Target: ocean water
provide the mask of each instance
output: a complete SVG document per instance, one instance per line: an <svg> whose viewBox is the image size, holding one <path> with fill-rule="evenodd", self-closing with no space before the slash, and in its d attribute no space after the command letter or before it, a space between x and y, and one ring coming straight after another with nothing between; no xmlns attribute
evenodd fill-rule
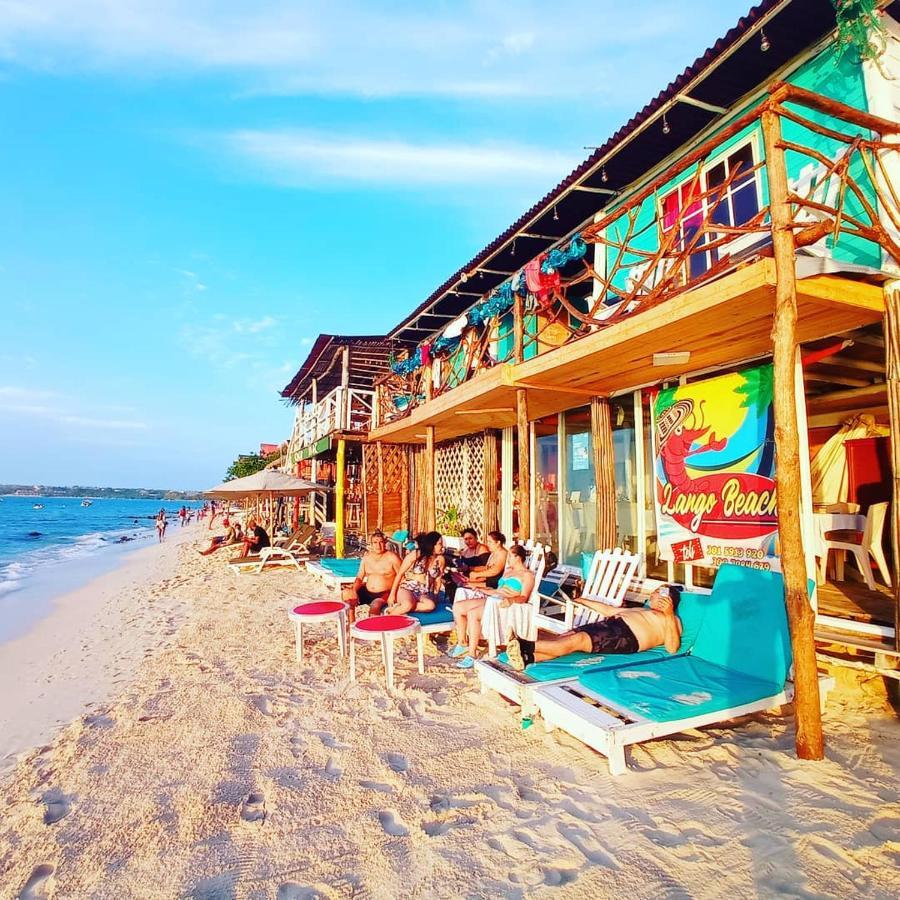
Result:
<svg viewBox="0 0 900 900"><path fill-rule="evenodd" d="M46 611L53 596L75 588L101 573L117 566L124 551L146 546L156 540L155 517L161 507L166 509L170 530L179 527L177 513L182 503L177 501L97 499L84 508L80 498L2 496L0 500L0 639L7 639ZM34 509L35 504L43 504L43 509ZM200 504L185 503L195 509Z"/></svg>

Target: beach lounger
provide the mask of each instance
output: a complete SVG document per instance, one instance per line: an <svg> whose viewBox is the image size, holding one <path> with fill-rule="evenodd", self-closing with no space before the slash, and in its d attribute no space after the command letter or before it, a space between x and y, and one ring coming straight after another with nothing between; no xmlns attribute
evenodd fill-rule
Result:
<svg viewBox="0 0 900 900"><path fill-rule="evenodd" d="M484 659L476 661L475 669L480 681L482 694L493 690L520 706L522 717L530 717L534 712L533 690L549 685L577 680L579 676L588 672L616 668L634 663L666 658L672 656L663 646L633 654L618 654L600 655L591 653L577 652L550 660L531 664L523 671L516 671L508 665L506 655L502 654L496 659ZM685 655L691 650L700 628L709 594L683 592L679 605L679 614L683 627L681 645L676 655ZM630 593L628 599L637 595ZM653 586L659 583L653 580Z"/></svg>
<svg viewBox="0 0 900 900"><path fill-rule="evenodd" d="M711 595L706 598L698 632L689 653L606 669L586 671L574 681L534 689L533 700L549 731L558 726L607 757L611 774L623 774L626 769L624 750L628 745L788 704L793 696L793 685L788 679L792 660L782 574L727 564L719 568ZM823 676L820 680L823 701L834 680Z"/></svg>
<svg viewBox="0 0 900 900"><path fill-rule="evenodd" d="M616 548L609 550L598 550L593 556L581 597L603 602L613 606L622 606L627 593L638 575L641 558L641 553L632 553L621 548ZM536 617L537 627L555 633L563 633L580 624L586 624L599 618L599 614L585 607L578 607L576 601L566 597L564 617L560 619L541 612Z"/></svg>
<svg viewBox="0 0 900 900"><path fill-rule="evenodd" d="M279 548L294 553L309 554L309 546L316 534L316 528L312 525L307 524L302 526L296 530L290 535L284 538L276 538L274 545Z"/></svg>
<svg viewBox="0 0 900 900"><path fill-rule="evenodd" d="M228 562L229 569L236 574L260 574L266 566L283 566L301 569L303 560L291 552L283 548L269 546L262 549L259 554L243 557L232 558Z"/></svg>
<svg viewBox="0 0 900 900"><path fill-rule="evenodd" d="M338 591L345 586L352 585L359 570L360 558L323 558L316 561L307 562L306 570L318 576L324 583L328 587Z"/></svg>

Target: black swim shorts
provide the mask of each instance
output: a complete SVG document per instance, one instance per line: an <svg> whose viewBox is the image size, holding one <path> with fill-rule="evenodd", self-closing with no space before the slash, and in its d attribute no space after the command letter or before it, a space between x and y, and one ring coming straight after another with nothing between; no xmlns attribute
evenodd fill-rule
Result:
<svg viewBox="0 0 900 900"><path fill-rule="evenodd" d="M639 649L638 640L623 619L615 616L575 628L574 631L586 633L591 639L592 645L591 652L595 654L616 654L637 653Z"/></svg>
<svg viewBox="0 0 900 900"><path fill-rule="evenodd" d="M358 599L360 605L369 605L376 600L380 600L386 603L389 597L390 593L389 589L379 592L374 593L368 590L365 586L361 586L357 592Z"/></svg>

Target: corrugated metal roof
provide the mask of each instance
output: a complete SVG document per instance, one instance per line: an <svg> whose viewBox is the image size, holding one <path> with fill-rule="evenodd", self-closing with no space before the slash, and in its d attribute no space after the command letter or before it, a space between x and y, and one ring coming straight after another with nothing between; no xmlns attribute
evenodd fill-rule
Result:
<svg viewBox="0 0 900 900"><path fill-rule="evenodd" d="M504 265L492 258L528 225L541 234L555 234L564 237L602 207L595 194L569 190L580 183L597 189L626 188L709 125L717 114L681 103L668 115L670 134L640 132L641 126L654 118L737 44L763 20L771 47L763 54L757 42L749 40L735 51L707 81L693 87L692 97L727 109L835 27L835 17L831 0L765 0L749 10L738 22L566 177L472 259L454 273L422 303L389 332L388 336L418 342L440 327L438 320L426 318L430 311L455 316L469 308L478 298L449 293L460 282L462 276L482 267L512 272L554 243L554 239L516 238L517 250L515 257L503 255ZM506 274L482 274L475 283L479 292L485 292L505 280ZM607 178L604 182L596 169L603 160ZM628 152L616 154L627 140Z"/></svg>

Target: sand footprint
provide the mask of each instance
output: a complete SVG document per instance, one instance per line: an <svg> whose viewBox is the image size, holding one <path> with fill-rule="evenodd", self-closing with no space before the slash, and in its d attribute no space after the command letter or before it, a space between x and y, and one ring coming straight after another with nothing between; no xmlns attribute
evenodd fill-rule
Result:
<svg viewBox="0 0 900 900"><path fill-rule="evenodd" d="M326 895L312 887L302 885L292 882L279 885L276 895L276 900L324 900Z"/></svg>
<svg viewBox="0 0 900 900"><path fill-rule="evenodd" d="M408 771L408 761L402 754L391 752L385 755L385 760L391 769L395 772L400 773L404 773Z"/></svg>
<svg viewBox="0 0 900 900"><path fill-rule="evenodd" d="M266 696L255 696L250 698L252 703L260 713L266 716L271 716L273 713L273 709L271 701Z"/></svg>
<svg viewBox="0 0 900 900"><path fill-rule="evenodd" d="M265 798L262 793L253 792L249 794L243 802L240 815L242 820L248 822L263 822L266 816Z"/></svg>
<svg viewBox="0 0 900 900"><path fill-rule="evenodd" d="M45 793L42 798L42 802L44 806L43 821L45 825L51 825L57 823L69 813L71 807L68 799L59 789L54 789Z"/></svg>
<svg viewBox="0 0 900 900"><path fill-rule="evenodd" d="M389 835L395 837L405 837L409 835L409 830L394 810L384 810L378 812L379 821L384 831Z"/></svg>
<svg viewBox="0 0 900 900"><path fill-rule="evenodd" d="M333 780L337 780L341 778L343 771L341 766L337 763L333 757L329 757L326 763L324 770L325 776Z"/></svg>
<svg viewBox="0 0 900 900"><path fill-rule="evenodd" d="M324 746L336 750L346 750L351 748L351 745L341 742L333 735L327 732L313 732L321 741Z"/></svg>
<svg viewBox="0 0 900 900"><path fill-rule="evenodd" d="M362 788L382 793L393 793L394 787L388 783L369 780L362 780L358 783Z"/></svg>
<svg viewBox="0 0 900 900"><path fill-rule="evenodd" d="M51 887L47 883L53 874L55 868L51 865L43 864L34 868L28 880L20 892L17 896L17 900L46 900L50 896L46 889Z"/></svg>

